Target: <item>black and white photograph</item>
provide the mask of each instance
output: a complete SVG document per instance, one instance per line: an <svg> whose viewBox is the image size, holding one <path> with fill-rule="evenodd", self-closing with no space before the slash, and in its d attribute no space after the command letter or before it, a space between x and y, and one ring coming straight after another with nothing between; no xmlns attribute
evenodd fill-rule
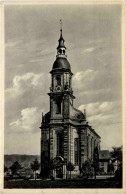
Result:
<svg viewBox="0 0 126 194"><path fill-rule="evenodd" d="M106 4L60 3L45 3L34 4L5 4L4 7L4 100L4 158L3 189L10 189L72 189L87 189L123 189L123 151L124 147L123 140L123 133L122 116L123 112L122 93L123 88L122 83L122 23L122 4Z"/></svg>

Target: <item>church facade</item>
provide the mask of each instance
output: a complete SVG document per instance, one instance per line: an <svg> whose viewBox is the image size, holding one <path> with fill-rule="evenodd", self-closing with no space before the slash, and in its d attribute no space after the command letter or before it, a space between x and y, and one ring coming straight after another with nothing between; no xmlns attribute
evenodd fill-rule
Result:
<svg viewBox="0 0 126 194"><path fill-rule="evenodd" d="M73 164L75 167L72 173L78 175L83 164L88 158L93 162L94 149L96 148L100 151L100 137L92 127L88 123L86 117L86 112L85 108L83 113L79 110L74 107L74 101L75 97L73 93L72 86L72 79L73 73L72 73L70 64L67 59L66 52L66 48L64 43L65 41L62 35L62 30L61 28L59 43L57 49L57 54L56 59L52 67L51 73L51 85L50 90L48 94L50 99L50 108L49 112L44 115L42 113L42 121L40 129L41 129L41 169L42 167L44 158L48 159L48 164L52 160L61 160L63 163L62 169L58 168L56 172L54 172L53 176L58 177L60 173L60 177L65 178L67 173L66 167L69 162Z"/></svg>

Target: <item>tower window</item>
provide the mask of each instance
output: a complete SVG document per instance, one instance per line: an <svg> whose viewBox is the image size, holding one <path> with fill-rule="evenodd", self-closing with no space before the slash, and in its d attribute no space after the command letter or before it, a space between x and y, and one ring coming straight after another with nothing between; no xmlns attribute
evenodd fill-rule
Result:
<svg viewBox="0 0 126 194"><path fill-rule="evenodd" d="M61 155L62 157L63 151L63 135L60 133L58 133L57 136L57 155Z"/></svg>
<svg viewBox="0 0 126 194"><path fill-rule="evenodd" d="M74 153L75 161L75 165L78 165L79 163L79 152L78 154L79 150L79 140L80 139L76 138L74 140Z"/></svg>
<svg viewBox="0 0 126 194"><path fill-rule="evenodd" d="M56 76L57 84L58 85L62 86L61 85L61 76L59 75Z"/></svg>
<svg viewBox="0 0 126 194"><path fill-rule="evenodd" d="M62 54L62 50L60 49L59 48L59 53Z"/></svg>
<svg viewBox="0 0 126 194"><path fill-rule="evenodd" d="M56 114L60 114L61 112L61 101L59 99L56 103Z"/></svg>
<svg viewBox="0 0 126 194"><path fill-rule="evenodd" d="M65 54L65 50L63 50L63 54Z"/></svg>

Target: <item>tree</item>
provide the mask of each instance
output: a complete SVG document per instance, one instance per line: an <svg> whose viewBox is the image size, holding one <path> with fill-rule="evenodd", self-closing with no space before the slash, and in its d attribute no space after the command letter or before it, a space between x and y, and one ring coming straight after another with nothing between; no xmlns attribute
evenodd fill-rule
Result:
<svg viewBox="0 0 126 194"><path fill-rule="evenodd" d="M36 179L36 172L39 168L40 164L37 159L37 157L33 162L32 164L31 162L31 168L35 174L35 181Z"/></svg>
<svg viewBox="0 0 126 194"><path fill-rule="evenodd" d="M114 147L111 149L114 149L110 152L111 156L112 157L117 160L118 167L116 171L115 172L115 178L117 182L119 187L122 187L122 146L118 147Z"/></svg>
<svg viewBox="0 0 126 194"><path fill-rule="evenodd" d="M56 157L50 160L50 172L51 172L50 177L53 181L53 178L54 180L56 173L59 178L63 177L62 176L62 174L63 162L62 157L58 156L59 157ZM54 174L54 178L53 176Z"/></svg>
<svg viewBox="0 0 126 194"><path fill-rule="evenodd" d="M120 187L122 187L122 175L123 177L122 172L122 164L121 162L118 166L118 168L115 173L115 180L117 181L117 185Z"/></svg>
<svg viewBox="0 0 126 194"><path fill-rule="evenodd" d="M56 170L58 163L56 159L56 158L52 159L51 159L49 164L50 172L50 176L51 180L54 180L55 179L55 175L54 175L53 171L57 171Z"/></svg>
<svg viewBox="0 0 126 194"><path fill-rule="evenodd" d="M12 172L13 175L15 175L19 169L22 169L22 167L18 161L15 161L10 168Z"/></svg>
<svg viewBox="0 0 126 194"><path fill-rule="evenodd" d="M111 157L112 157L116 159L120 162L122 162L122 146L118 147L112 147L113 150L110 152Z"/></svg>
<svg viewBox="0 0 126 194"><path fill-rule="evenodd" d="M93 174L92 163L90 159L89 159L85 161L82 165L81 171L84 177L86 175L87 178L89 178L89 175L92 174Z"/></svg>
<svg viewBox="0 0 126 194"><path fill-rule="evenodd" d="M48 158L49 157L43 156L41 160L41 177L43 178L47 178L49 176L51 169L50 168L50 164Z"/></svg>
<svg viewBox="0 0 126 194"><path fill-rule="evenodd" d="M108 172L112 173L114 170L114 165L111 163L109 163L108 166Z"/></svg>
<svg viewBox="0 0 126 194"><path fill-rule="evenodd" d="M50 168L51 170L55 170L57 167L59 161L56 160L56 158L52 159L50 161Z"/></svg>
<svg viewBox="0 0 126 194"><path fill-rule="evenodd" d="M70 170L70 180L71 178L71 171L73 171L75 167L74 166L71 162L68 162L67 166L66 167L69 172Z"/></svg>
<svg viewBox="0 0 126 194"><path fill-rule="evenodd" d="M5 165L4 163L4 172L7 172L8 169Z"/></svg>
<svg viewBox="0 0 126 194"><path fill-rule="evenodd" d="M98 163L99 159L99 152L97 147L95 147L94 150L93 159L93 163L95 175L95 180L96 178L96 173L99 169L99 161Z"/></svg>

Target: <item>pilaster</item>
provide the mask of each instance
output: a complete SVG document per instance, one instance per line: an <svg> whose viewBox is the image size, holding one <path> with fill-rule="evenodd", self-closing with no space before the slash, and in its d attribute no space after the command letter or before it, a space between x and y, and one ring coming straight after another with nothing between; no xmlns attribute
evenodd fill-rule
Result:
<svg viewBox="0 0 126 194"><path fill-rule="evenodd" d="M93 160L93 137L91 137L91 160Z"/></svg>
<svg viewBox="0 0 126 194"><path fill-rule="evenodd" d="M68 129L68 147L67 158L67 162L69 162L73 163L74 162L73 153L73 132L71 127L69 124Z"/></svg>
<svg viewBox="0 0 126 194"><path fill-rule="evenodd" d="M66 179L66 164L63 164L63 179Z"/></svg>
<svg viewBox="0 0 126 194"><path fill-rule="evenodd" d="M81 167L82 165L85 161L87 158L87 140L86 131L83 127L81 130L80 139L80 147L81 161Z"/></svg>
<svg viewBox="0 0 126 194"><path fill-rule="evenodd" d="M64 140L63 145L64 151L63 149L64 160L67 161L67 157L68 143L68 126L66 126L68 125L64 126Z"/></svg>
<svg viewBox="0 0 126 194"><path fill-rule="evenodd" d="M50 159L53 159L54 157L54 131L52 127L50 130Z"/></svg>
<svg viewBox="0 0 126 194"><path fill-rule="evenodd" d="M88 158L91 159L91 137L89 133L88 138Z"/></svg>

